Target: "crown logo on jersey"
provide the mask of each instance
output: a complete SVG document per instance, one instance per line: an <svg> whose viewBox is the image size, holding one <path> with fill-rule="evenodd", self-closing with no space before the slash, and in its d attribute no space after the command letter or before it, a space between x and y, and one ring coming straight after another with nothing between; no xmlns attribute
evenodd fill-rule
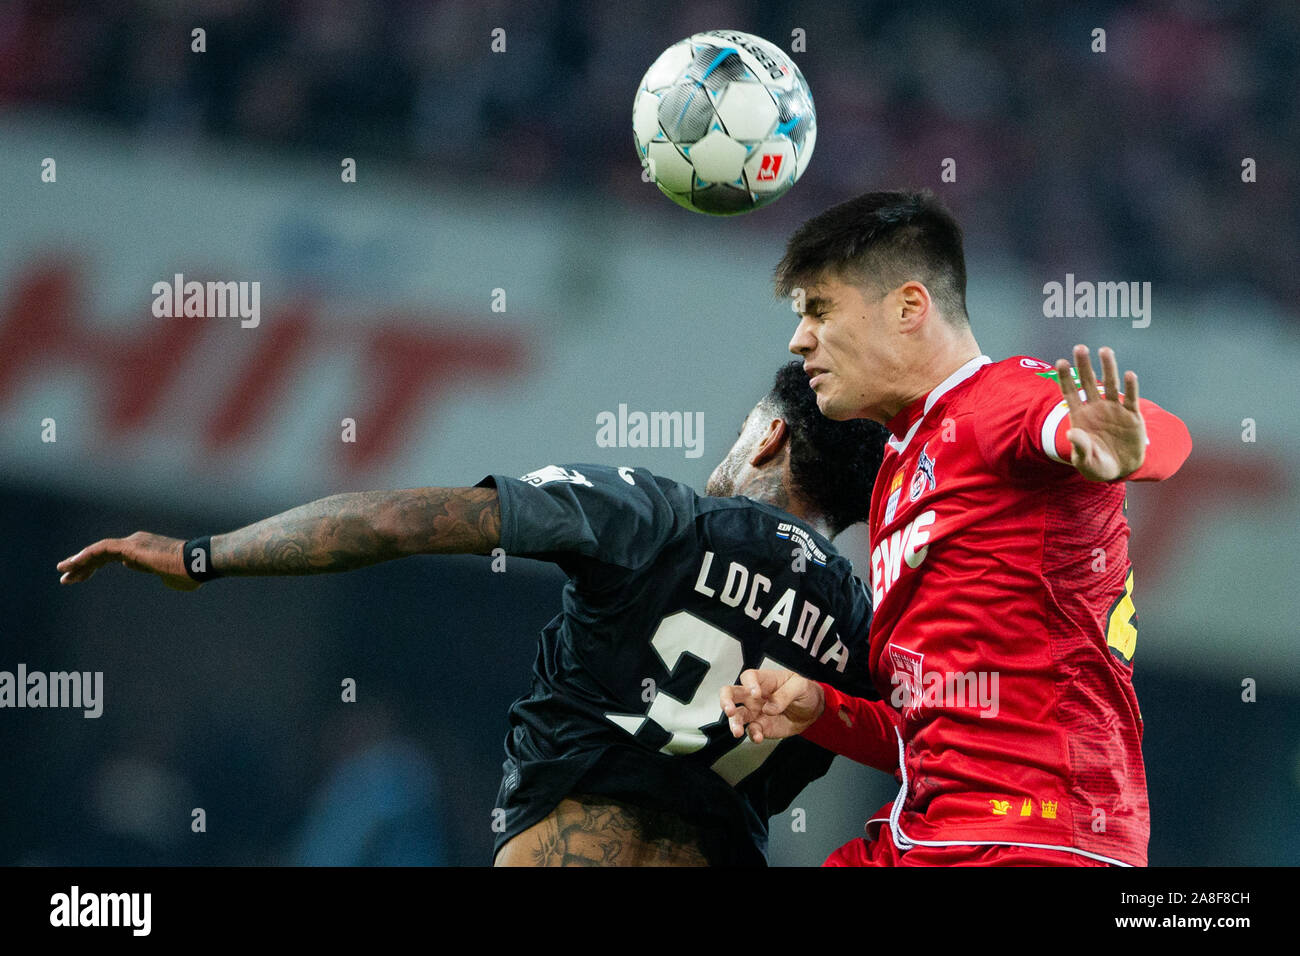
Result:
<svg viewBox="0 0 1300 956"><path fill-rule="evenodd" d="M910 501L916 501L925 491L934 489L936 485L935 472L935 460L928 455L928 441L922 448L917 462L917 466L910 487Z"/></svg>
<svg viewBox="0 0 1300 956"><path fill-rule="evenodd" d="M1041 800L1041 814L1044 819L1055 819L1057 815L1057 811L1058 801Z"/></svg>

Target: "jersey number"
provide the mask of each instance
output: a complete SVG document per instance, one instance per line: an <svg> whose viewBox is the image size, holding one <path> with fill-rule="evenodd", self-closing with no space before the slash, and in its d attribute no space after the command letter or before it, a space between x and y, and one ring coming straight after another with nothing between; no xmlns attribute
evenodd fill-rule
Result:
<svg viewBox="0 0 1300 956"><path fill-rule="evenodd" d="M1133 573L1131 568L1125 580L1125 589L1110 612L1107 628L1107 643L1114 653L1126 663L1131 663L1135 648L1137 633L1136 624L1137 616L1132 597L1133 585Z"/></svg>
<svg viewBox="0 0 1300 956"><path fill-rule="evenodd" d="M667 754L690 754L709 744L708 729L726 725L719 701L720 689L736 682L744 666L742 641L720 628L685 611L679 611L663 619L651 639L651 644L670 674L676 672L683 656L689 654L703 661L709 668L688 700L680 700L662 689L657 692L645 716L670 734L670 739L660 750ZM745 736L713 764L711 768L733 786L757 769L781 741L769 738L757 745ZM624 715L607 715L630 733L635 733L641 722L631 723ZM783 666L765 657L760 666L764 668L778 668Z"/></svg>

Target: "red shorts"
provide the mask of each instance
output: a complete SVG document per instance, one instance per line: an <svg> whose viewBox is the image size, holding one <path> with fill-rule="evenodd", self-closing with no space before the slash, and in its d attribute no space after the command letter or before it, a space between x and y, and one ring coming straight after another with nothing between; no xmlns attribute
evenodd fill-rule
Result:
<svg viewBox="0 0 1300 956"><path fill-rule="evenodd" d="M958 845L937 847L915 846L904 853L899 851L893 842L890 828L882 825L875 840L855 839L836 850L824 861L823 866L1108 866L1105 862L1067 851L1018 846L995 845L981 846Z"/></svg>

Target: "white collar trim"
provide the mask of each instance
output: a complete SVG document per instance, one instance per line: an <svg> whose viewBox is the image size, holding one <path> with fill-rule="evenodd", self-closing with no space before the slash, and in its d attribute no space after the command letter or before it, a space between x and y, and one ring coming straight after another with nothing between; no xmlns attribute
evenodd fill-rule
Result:
<svg viewBox="0 0 1300 956"><path fill-rule="evenodd" d="M992 359L986 355L980 355L967 362L931 391L927 396L922 414L901 440L891 437L888 444L900 454L905 450L923 421L926 415L943 395L972 376L983 366L992 363Z"/></svg>

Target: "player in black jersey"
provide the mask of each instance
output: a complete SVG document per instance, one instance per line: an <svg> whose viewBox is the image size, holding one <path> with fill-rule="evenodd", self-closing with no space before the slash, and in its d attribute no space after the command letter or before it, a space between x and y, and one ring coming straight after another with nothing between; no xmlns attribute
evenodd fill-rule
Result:
<svg viewBox="0 0 1300 956"><path fill-rule="evenodd" d="M875 695L865 664L871 609L867 592L829 540L865 516L883 448L885 430L870 421L833 422L821 416L799 362L782 367L771 390L748 415L735 444L708 481L706 496L642 469L579 464L545 467L520 478L492 475L473 488L433 488L332 495L233 532L186 542L144 532L96 543L57 564L64 583L82 582L107 562L159 574L169 586L188 590L215 576L337 572L420 553L505 553L552 561L568 574L561 613L543 630L530 693L510 709L495 858L497 865L763 864L769 818L828 768L833 755L801 738L759 743L732 738L718 696L744 669L778 665L867 698Z"/></svg>

